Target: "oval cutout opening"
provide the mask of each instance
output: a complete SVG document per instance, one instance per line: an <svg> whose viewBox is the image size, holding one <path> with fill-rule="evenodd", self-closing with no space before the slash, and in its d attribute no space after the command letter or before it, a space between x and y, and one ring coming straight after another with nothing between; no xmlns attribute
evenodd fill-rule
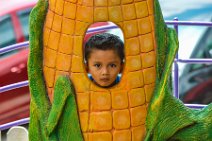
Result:
<svg viewBox="0 0 212 141"><path fill-rule="evenodd" d="M112 87L116 85L120 82L125 62L124 41L123 33L121 29L115 24L111 22L99 22L91 25L88 29L84 38L84 46L83 50L84 54L84 63L87 73L88 78L96 85L100 87L107 88Z"/></svg>

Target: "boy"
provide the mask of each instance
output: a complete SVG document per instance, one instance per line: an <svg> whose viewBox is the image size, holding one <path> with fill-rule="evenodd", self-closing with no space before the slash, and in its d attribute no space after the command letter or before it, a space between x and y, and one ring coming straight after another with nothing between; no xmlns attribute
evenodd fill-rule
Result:
<svg viewBox="0 0 212 141"><path fill-rule="evenodd" d="M97 85L105 88L110 87L116 84L121 80L118 76L119 73L121 73L123 67L124 61L124 45L121 39L117 36L112 34L106 33L103 33L94 35L86 42L85 47L85 57L86 69L89 74L91 74L90 79Z"/></svg>

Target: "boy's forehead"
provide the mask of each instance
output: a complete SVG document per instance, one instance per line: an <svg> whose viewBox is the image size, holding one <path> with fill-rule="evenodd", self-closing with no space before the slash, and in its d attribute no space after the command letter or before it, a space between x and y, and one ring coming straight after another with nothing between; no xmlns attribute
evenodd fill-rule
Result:
<svg viewBox="0 0 212 141"><path fill-rule="evenodd" d="M95 50L93 51L92 51L89 58L91 59L91 58L96 60L101 59L101 60L108 59L113 60L120 59L119 55L113 50Z"/></svg>
<svg viewBox="0 0 212 141"><path fill-rule="evenodd" d="M100 49L92 49L90 55L91 56L92 55L103 54L102 58L103 57L104 57L105 54L116 55L114 56L119 56L118 52L115 51L117 50L111 49L104 50Z"/></svg>

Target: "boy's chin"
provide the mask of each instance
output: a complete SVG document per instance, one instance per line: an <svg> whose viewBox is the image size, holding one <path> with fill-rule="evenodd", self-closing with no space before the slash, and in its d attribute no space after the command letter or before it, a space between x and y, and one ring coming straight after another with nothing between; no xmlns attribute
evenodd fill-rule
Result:
<svg viewBox="0 0 212 141"><path fill-rule="evenodd" d="M110 84L106 85L108 84L102 84L94 83L98 86L104 88L106 88L110 86Z"/></svg>
<svg viewBox="0 0 212 141"><path fill-rule="evenodd" d="M96 84L99 86L103 88L107 88L111 87L115 85L114 81L113 83L103 84Z"/></svg>

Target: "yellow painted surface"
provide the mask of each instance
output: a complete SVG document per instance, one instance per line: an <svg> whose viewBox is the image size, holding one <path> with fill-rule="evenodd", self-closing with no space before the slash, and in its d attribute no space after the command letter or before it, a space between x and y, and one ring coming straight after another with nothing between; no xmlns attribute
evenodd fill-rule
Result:
<svg viewBox="0 0 212 141"><path fill-rule="evenodd" d="M44 33L43 40L44 47L43 58L43 72L49 97L52 102L54 95L54 87L58 76L63 75L69 76L73 83L76 93L76 98L82 133L85 141L95 141L99 140L104 141L141 141L145 134L145 120L147 112L147 106L150 101L155 83L156 76L155 72L156 64L156 49L154 31L153 0L49 0L49 7L44 27ZM123 32L124 36L126 61L122 74L121 81L116 85L110 88L100 88L90 81L83 63L83 39L88 27L95 22L101 22L104 21L110 21L118 25Z"/></svg>
<svg viewBox="0 0 212 141"><path fill-rule="evenodd" d="M128 92L129 94L129 99L130 107L134 107L144 105L146 101L145 98L145 93L144 88L135 88L137 89L133 89Z"/></svg>
<svg viewBox="0 0 212 141"><path fill-rule="evenodd" d="M112 108L115 109L124 109L128 108L128 104L129 106L128 101L128 95L126 90L121 90L119 91L112 91L111 95L112 97Z"/></svg>
<svg viewBox="0 0 212 141"><path fill-rule="evenodd" d="M127 39L125 45L125 54L128 56L139 55L140 53L140 49L139 38L138 37L134 37L134 38Z"/></svg>
<svg viewBox="0 0 212 141"><path fill-rule="evenodd" d="M89 141L112 141L112 134L109 132L97 132L95 133L90 133L89 136Z"/></svg>
<svg viewBox="0 0 212 141"><path fill-rule="evenodd" d="M130 126L130 113L128 109L124 109L126 110L115 110L113 113L113 127L116 129L128 129Z"/></svg>
<svg viewBox="0 0 212 141"><path fill-rule="evenodd" d="M128 128L128 130L115 130L113 136L113 141L131 141L131 132Z"/></svg>

